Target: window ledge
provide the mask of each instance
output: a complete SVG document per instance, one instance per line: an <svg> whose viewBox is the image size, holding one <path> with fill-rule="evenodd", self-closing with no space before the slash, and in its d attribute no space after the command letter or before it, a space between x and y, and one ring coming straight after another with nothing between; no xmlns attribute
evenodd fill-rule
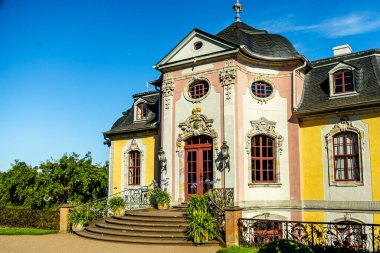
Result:
<svg viewBox="0 0 380 253"><path fill-rule="evenodd" d="M343 187L356 187L365 185L362 183L364 182L357 181L334 181L330 183L330 186Z"/></svg>
<svg viewBox="0 0 380 253"><path fill-rule="evenodd" d="M350 97L359 95L359 93L355 91L351 92L341 93L336 94L332 94L330 95L330 99L342 98L343 97Z"/></svg>
<svg viewBox="0 0 380 253"><path fill-rule="evenodd" d="M263 188L267 187L274 188L278 188L282 186L282 184L280 183L250 183L248 184L249 188Z"/></svg>

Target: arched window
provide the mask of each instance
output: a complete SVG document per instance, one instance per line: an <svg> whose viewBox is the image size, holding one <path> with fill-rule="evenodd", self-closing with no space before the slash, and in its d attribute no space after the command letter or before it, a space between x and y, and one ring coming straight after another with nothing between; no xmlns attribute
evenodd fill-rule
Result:
<svg viewBox="0 0 380 253"><path fill-rule="evenodd" d="M136 113L136 120L141 120L146 119L147 113L147 108L146 103L142 103L144 102L137 104L136 109L137 110Z"/></svg>
<svg viewBox="0 0 380 253"><path fill-rule="evenodd" d="M252 183L263 182L276 182L275 153L275 140L271 137L264 135L256 135L252 137L251 144L251 157L252 179Z"/></svg>
<svg viewBox="0 0 380 253"><path fill-rule="evenodd" d="M128 183L130 185L140 185L141 164L141 162L140 151L130 151L129 154L129 164Z"/></svg>
<svg viewBox="0 0 380 253"><path fill-rule="evenodd" d="M333 80L334 84L333 86L334 90L334 94L339 94L343 93L352 92L354 91L353 72L353 71L348 69L344 69L338 71L333 74Z"/></svg>
<svg viewBox="0 0 380 253"><path fill-rule="evenodd" d="M353 132L341 132L333 136L333 156L335 176L335 181L361 181L360 169L359 154L358 135Z"/></svg>

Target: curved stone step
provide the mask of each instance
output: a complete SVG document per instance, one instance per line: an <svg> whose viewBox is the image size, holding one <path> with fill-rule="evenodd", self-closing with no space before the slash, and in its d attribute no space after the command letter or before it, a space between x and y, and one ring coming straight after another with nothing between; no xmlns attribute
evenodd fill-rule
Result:
<svg viewBox="0 0 380 253"><path fill-rule="evenodd" d="M184 233L170 233L158 231L135 231L117 230L106 228L93 227L91 226L86 228L86 231L103 235L110 235L121 236L125 237L126 236L130 238L138 238L142 237L157 238L186 238L186 234Z"/></svg>
<svg viewBox="0 0 380 253"><path fill-rule="evenodd" d="M105 222L107 223L114 224L122 225L137 226L141 226L160 227L187 227L190 225L186 222L170 222L152 221L148 221L130 220L120 219L116 219L113 217L109 218L105 218Z"/></svg>
<svg viewBox="0 0 380 253"><path fill-rule="evenodd" d="M74 232L78 235L87 238L106 241L120 242L127 243L149 244L156 244L177 245L192 245L192 242L184 239L170 238L171 239L159 238L148 238L144 237L136 238L123 237L110 235L101 235L84 230L82 231ZM206 243L204 244L207 245L214 246L219 245L219 242L218 242L214 240Z"/></svg>
<svg viewBox="0 0 380 253"><path fill-rule="evenodd" d="M142 226L120 225L108 223L107 223L103 221L99 221L94 224L96 227L107 228L118 230L135 231L148 231L167 232L181 232L185 233L187 231L187 227L162 227L154 226L156 227Z"/></svg>
<svg viewBox="0 0 380 253"><path fill-rule="evenodd" d="M158 216L152 216L134 215L129 215L128 213L128 215L116 217L112 217L115 219L123 220L138 221L157 222L187 222L187 221L186 217L172 217L164 216L166 217Z"/></svg>

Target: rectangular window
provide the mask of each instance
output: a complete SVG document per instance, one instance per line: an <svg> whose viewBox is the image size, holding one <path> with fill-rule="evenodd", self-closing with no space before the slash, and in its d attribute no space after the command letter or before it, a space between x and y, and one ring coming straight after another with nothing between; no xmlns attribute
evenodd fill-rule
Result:
<svg viewBox="0 0 380 253"><path fill-rule="evenodd" d="M132 151L130 152L129 153L129 172L128 181L129 185L140 185L140 173L141 169L140 162L140 152L136 151Z"/></svg>
<svg viewBox="0 0 380 253"><path fill-rule="evenodd" d="M251 156L252 178L252 182L275 182L276 178L275 177L276 173L275 172L275 154L274 149L275 141L270 137L263 135L257 135L252 138L251 143Z"/></svg>

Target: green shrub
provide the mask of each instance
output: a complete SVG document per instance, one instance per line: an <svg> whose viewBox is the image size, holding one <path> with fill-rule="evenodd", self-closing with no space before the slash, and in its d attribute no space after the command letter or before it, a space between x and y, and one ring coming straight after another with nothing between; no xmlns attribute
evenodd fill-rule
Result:
<svg viewBox="0 0 380 253"><path fill-rule="evenodd" d="M283 239L279 240L277 240L264 245L259 249L258 253L313 253L313 250L309 247L300 243L294 241Z"/></svg>
<svg viewBox="0 0 380 253"><path fill-rule="evenodd" d="M170 197L169 193L165 190L162 189L158 187L156 187L151 191L150 198L150 202L153 206L157 206L159 202L161 204L165 204L169 205L170 203Z"/></svg>
<svg viewBox="0 0 380 253"><path fill-rule="evenodd" d="M68 216L68 220L69 224L77 224L82 223L80 224L86 225L88 222L88 215L86 210L82 208L76 208L70 212Z"/></svg>
<svg viewBox="0 0 380 253"><path fill-rule="evenodd" d="M123 198L119 196L117 196L110 198L108 201L108 206L110 210L114 213L115 212L119 209L125 209L127 203L126 202Z"/></svg>
<svg viewBox="0 0 380 253"><path fill-rule="evenodd" d="M187 216L189 220L189 229L186 236L196 244L200 244L206 242L215 238L217 234L216 230L217 226L217 219L209 212L207 204L208 200L208 195L206 194L201 197L197 195L193 195L190 199L189 204L187 211Z"/></svg>
<svg viewBox="0 0 380 253"><path fill-rule="evenodd" d="M258 249L254 248L250 248L238 246L232 246L234 247L230 247L218 250L217 253L257 253L258 251Z"/></svg>

